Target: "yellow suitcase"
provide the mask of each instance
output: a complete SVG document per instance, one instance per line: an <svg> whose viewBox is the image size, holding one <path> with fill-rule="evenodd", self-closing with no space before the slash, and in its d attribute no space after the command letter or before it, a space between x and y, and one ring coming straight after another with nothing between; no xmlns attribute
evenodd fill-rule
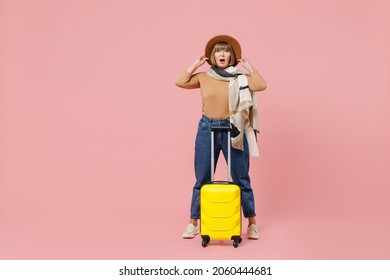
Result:
<svg viewBox="0 0 390 280"><path fill-rule="evenodd" d="M210 240L233 240L233 246L236 248L242 242L241 233L241 191L238 185L231 182L230 159L230 127L213 127L211 133L211 151L213 151L214 141L214 130L228 130L228 137L229 141L228 146L228 181L214 181L214 163L213 152L211 152L211 175L212 179L210 183L203 185L200 192L200 207L201 211L200 222L200 226L202 241L202 246L206 247Z"/></svg>

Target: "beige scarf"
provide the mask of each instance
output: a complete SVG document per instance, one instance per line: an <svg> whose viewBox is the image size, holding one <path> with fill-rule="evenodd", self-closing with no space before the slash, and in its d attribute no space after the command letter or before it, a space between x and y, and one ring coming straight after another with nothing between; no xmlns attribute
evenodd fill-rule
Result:
<svg viewBox="0 0 390 280"><path fill-rule="evenodd" d="M216 67L211 68L206 72L209 76L218 80L229 81L229 106L230 122L238 129L239 133L238 135L232 138L232 147L237 149L244 150L243 139L245 133L248 143L250 156L255 157L259 156L259 151L257 145L255 133L259 131L258 112L256 99L253 94L249 89L247 76L237 68L232 66L222 70Z"/></svg>

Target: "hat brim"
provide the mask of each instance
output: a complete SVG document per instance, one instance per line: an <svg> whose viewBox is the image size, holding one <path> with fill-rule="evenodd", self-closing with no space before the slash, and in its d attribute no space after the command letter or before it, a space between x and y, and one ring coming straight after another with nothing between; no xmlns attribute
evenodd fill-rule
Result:
<svg viewBox="0 0 390 280"><path fill-rule="evenodd" d="M210 59L206 61L211 65L210 58L212 51L214 47L217 43L224 42L228 43L232 46L235 56L235 61L234 66L238 65L238 60L241 59L241 47L238 41L234 38L228 35L217 35L209 40L206 45L205 50L205 56Z"/></svg>

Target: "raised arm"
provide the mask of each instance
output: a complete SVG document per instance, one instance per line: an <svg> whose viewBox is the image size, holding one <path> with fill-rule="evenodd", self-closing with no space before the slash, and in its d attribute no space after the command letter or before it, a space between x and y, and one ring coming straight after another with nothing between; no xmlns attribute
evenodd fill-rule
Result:
<svg viewBox="0 0 390 280"><path fill-rule="evenodd" d="M196 59L191 66L186 69L179 77L176 82L176 86L183 88L199 88L199 80L197 75L193 73L209 59L207 58L203 55Z"/></svg>
<svg viewBox="0 0 390 280"><path fill-rule="evenodd" d="M243 58L239 60L239 61L243 67L247 70L248 74L248 82L249 88L253 91L260 91L265 90L267 86L265 81L262 77L254 68L251 64L248 59L244 58Z"/></svg>
<svg viewBox="0 0 390 280"><path fill-rule="evenodd" d="M186 71L192 74L193 73L209 59L203 55L201 56L195 60L191 66L187 68L187 70Z"/></svg>

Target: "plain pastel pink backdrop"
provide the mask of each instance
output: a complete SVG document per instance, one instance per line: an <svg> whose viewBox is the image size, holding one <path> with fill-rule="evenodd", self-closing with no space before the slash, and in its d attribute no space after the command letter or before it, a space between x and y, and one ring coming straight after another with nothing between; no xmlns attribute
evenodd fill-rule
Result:
<svg viewBox="0 0 390 280"><path fill-rule="evenodd" d="M310 0L236 1L136 1L114 0L55 1L0 0L0 259L390 259L390 171L390 35L389 2L385 0L360 1L350 0L314 1ZM260 157L251 160L251 176L257 204L257 218L262 237L257 241L245 240L236 250L228 242L215 242L205 249L201 247L199 237L192 240L181 240L181 234L188 221L190 196L193 183L193 149L197 123L201 113L199 90L183 90L175 86L175 79L202 53L208 38L221 33L230 34L241 42L243 53L267 81L268 88L257 95L260 111L261 133L259 139ZM219 163L218 176L224 177L223 163Z"/></svg>

